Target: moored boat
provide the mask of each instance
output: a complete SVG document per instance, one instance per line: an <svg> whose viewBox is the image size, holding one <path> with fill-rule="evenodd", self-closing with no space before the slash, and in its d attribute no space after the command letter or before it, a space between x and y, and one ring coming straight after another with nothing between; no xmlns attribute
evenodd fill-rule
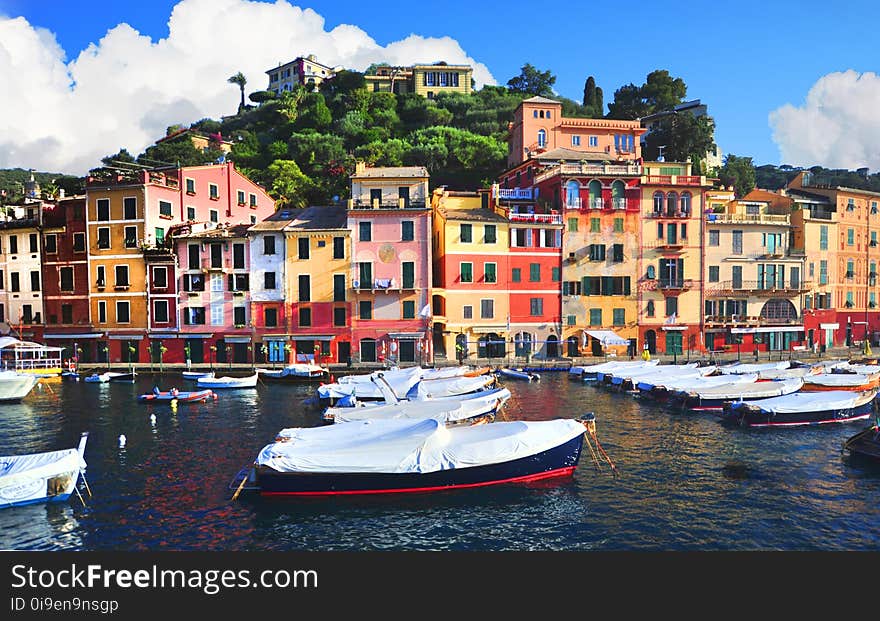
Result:
<svg viewBox="0 0 880 621"><path fill-rule="evenodd" d="M877 388L859 393L848 391L801 392L755 401L745 401L731 402L725 406L721 415L724 421L751 427L780 427L837 423L846 423L867 419L874 410L874 399L877 393Z"/></svg>
<svg viewBox="0 0 880 621"><path fill-rule="evenodd" d="M722 411L727 402L734 401L755 400L776 397L793 393L799 390L803 385L803 378L792 378L784 380L771 380L741 383L733 383L691 390L683 395L684 406L693 411Z"/></svg>
<svg viewBox="0 0 880 621"><path fill-rule="evenodd" d="M185 371L181 373L184 380L189 380L194 381L204 377L209 378L215 377L215 371Z"/></svg>
<svg viewBox="0 0 880 621"><path fill-rule="evenodd" d="M263 379L270 381L311 381L315 382L322 381L329 378L329 371L325 368L314 364L296 363L284 367L279 369L257 369L257 371Z"/></svg>
<svg viewBox="0 0 880 621"><path fill-rule="evenodd" d="M32 374L25 374L12 371L0 371L0 402L18 402L28 395L39 380L39 376Z"/></svg>
<svg viewBox="0 0 880 621"><path fill-rule="evenodd" d="M540 375L536 373L525 371L521 369L505 368L501 368L497 370L497 374L505 378L518 379L528 381L540 381Z"/></svg>
<svg viewBox="0 0 880 621"><path fill-rule="evenodd" d="M163 402L168 403L175 402L206 402L210 400L217 400L217 396L213 391L209 389L193 391L179 391L175 388L168 391L161 391L156 387L153 392L139 395L136 399L140 402L149 403L156 403Z"/></svg>
<svg viewBox="0 0 880 621"><path fill-rule="evenodd" d="M648 367L655 367L659 364L659 360L652 360L646 361L640 360L638 361L612 361L577 367L572 367L572 369L579 369L582 380L586 382L593 381L597 381L602 373L625 370L633 370Z"/></svg>
<svg viewBox="0 0 880 621"><path fill-rule="evenodd" d="M255 388L259 377L257 372L252 375L244 377L232 377L228 376L216 377L203 377L196 380L198 386L206 388L217 389L228 389L251 388Z"/></svg>
<svg viewBox="0 0 880 621"><path fill-rule="evenodd" d="M252 467L242 473L243 478L230 485L240 490L246 486L264 496L299 495L371 494L437 491L509 483L518 483L572 475L579 460L585 433L592 420L557 419L546 421L519 421L449 427L435 419L418 420L370 420L312 428L293 428L281 430L274 442L261 450Z"/></svg>
<svg viewBox="0 0 880 621"><path fill-rule="evenodd" d="M137 374L133 371L128 373L118 372L108 372L110 371L102 373L94 373L84 378L84 382L93 383L123 382L134 383Z"/></svg>
<svg viewBox="0 0 880 621"><path fill-rule="evenodd" d="M866 375L861 373L841 372L833 372L815 374L804 377L804 391L830 391L845 390L858 392L862 392L880 386L880 375Z"/></svg>
<svg viewBox="0 0 880 621"><path fill-rule="evenodd" d="M848 452L850 456L867 460L880 464L880 417L878 417L873 424L846 440L843 446L844 450Z"/></svg>
<svg viewBox="0 0 880 621"><path fill-rule="evenodd" d="M86 468L84 454L88 432L81 435L78 447L42 453L0 457L0 508L44 502L60 502L68 499L73 492L80 476Z"/></svg>

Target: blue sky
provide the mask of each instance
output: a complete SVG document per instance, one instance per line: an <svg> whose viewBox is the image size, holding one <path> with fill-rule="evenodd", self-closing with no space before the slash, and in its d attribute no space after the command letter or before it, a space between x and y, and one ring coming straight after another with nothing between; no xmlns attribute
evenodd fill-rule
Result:
<svg viewBox="0 0 880 621"><path fill-rule="evenodd" d="M290 4L312 9L325 18L328 31L340 24L356 25L382 46L412 35L454 38L469 56L486 65L499 84L505 84L526 62L555 73L558 94L580 100L586 76L593 75L604 91L606 107L617 88L630 82L641 84L649 71L665 68L688 84L688 99L701 98L716 121L716 139L723 152L754 157L755 164L780 163L809 166L820 162L820 149L804 152L789 148L803 161L784 161L767 116L786 104L801 107L809 90L826 74L847 71L880 73L880 55L876 51L876 28L880 21L880 3L860 0L836 3L807 1L700 3L597 2L545 3L531 1L483 2L448 0L441 2L352 2L336 0ZM70 60L122 21L156 41L169 36L167 22L176 0L121 2L117 0L0 0L0 15L25 17L31 25L52 31ZM797 124L788 129L788 141L796 140Z"/></svg>

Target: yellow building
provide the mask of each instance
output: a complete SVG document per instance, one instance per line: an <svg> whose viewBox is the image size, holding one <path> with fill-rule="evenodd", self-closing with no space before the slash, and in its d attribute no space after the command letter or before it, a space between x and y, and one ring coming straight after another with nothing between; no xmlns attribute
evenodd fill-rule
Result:
<svg viewBox="0 0 880 621"><path fill-rule="evenodd" d="M435 98L438 94L448 92L471 94L473 90L473 68L468 65L451 65L444 62L431 64L420 64L407 67L395 66L378 66L374 74L365 75L368 89L377 92L392 92L396 94L416 93L429 99Z"/></svg>
<svg viewBox="0 0 880 621"><path fill-rule="evenodd" d="M468 356L483 358L501 358L514 354L510 322L510 258L509 220L489 206L489 192L453 192L438 188L432 195L433 227L433 340L435 357L460 358L466 360Z"/></svg>

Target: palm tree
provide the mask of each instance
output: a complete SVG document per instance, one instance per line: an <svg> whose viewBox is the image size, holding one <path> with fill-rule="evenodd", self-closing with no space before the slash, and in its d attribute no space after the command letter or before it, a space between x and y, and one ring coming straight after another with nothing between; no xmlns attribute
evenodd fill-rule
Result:
<svg viewBox="0 0 880 621"><path fill-rule="evenodd" d="M240 103L238 111L240 113L244 110L245 106L245 96L244 91L247 80L244 75L240 72L239 72L227 79L229 83L238 85L240 89L241 97Z"/></svg>

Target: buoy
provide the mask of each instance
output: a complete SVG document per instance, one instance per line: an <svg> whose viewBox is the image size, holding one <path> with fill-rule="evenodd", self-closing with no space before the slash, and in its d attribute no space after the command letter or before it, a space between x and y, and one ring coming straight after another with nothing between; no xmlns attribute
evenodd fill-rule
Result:
<svg viewBox="0 0 880 621"><path fill-rule="evenodd" d="M118 439L119 445L120 448L124 448L126 443L126 436L123 434L121 434Z"/></svg>
<svg viewBox="0 0 880 621"><path fill-rule="evenodd" d="M151 414L150 417L150 419L151 425L155 426L156 422L156 418L155 414Z"/></svg>

